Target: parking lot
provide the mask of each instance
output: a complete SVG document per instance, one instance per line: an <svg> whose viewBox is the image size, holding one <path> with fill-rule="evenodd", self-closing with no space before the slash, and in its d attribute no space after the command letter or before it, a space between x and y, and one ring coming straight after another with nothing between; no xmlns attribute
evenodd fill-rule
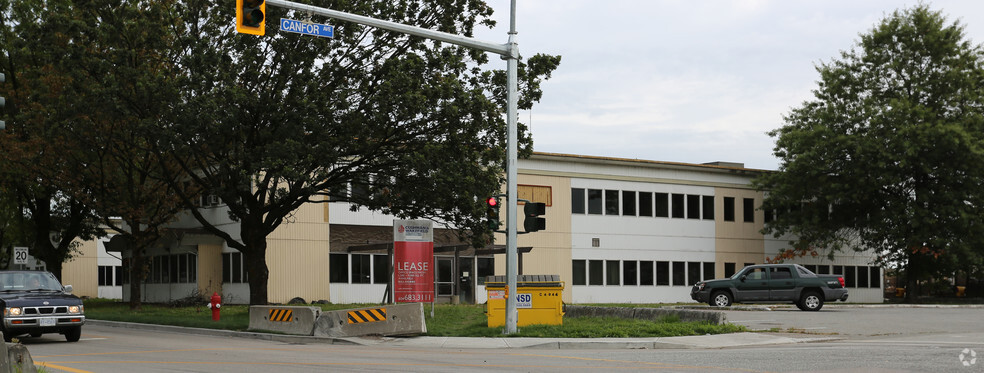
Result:
<svg viewBox="0 0 984 373"><path fill-rule="evenodd" d="M922 335L957 333L984 333L984 306L956 306L934 305L918 306L872 305L864 306L856 305L828 304L820 312L805 312L792 307L778 307L770 310L766 307L749 308L758 310L736 310L726 311L729 322L745 326L752 330L762 330L787 331L841 336L848 339L893 336Z"/></svg>

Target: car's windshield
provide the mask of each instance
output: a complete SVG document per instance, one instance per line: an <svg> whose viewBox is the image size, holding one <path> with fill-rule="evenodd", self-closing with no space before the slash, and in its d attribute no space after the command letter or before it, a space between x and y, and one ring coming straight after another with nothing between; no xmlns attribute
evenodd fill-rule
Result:
<svg viewBox="0 0 984 373"><path fill-rule="evenodd" d="M49 272L16 272L6 273L0 272L0 289L7 291L53 290L54 291L62 291L62 286Z"/></svg>

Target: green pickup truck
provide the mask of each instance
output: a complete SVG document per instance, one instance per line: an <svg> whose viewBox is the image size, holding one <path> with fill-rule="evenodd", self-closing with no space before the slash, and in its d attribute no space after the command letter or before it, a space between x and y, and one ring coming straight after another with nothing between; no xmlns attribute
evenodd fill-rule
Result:
<svg viewBox="0 0 984 373"><path fill-rule="evenodd" d="M691 292L692 299L713 306L726 307L734 303L794 303L803 311L819 311L827 301L847 301L849 292L844 286L844 278L840 275L818 275L799 265L793 264L772 264L770 265L755 265L744 268L729 278L702 281L695 284Z"/></svg>

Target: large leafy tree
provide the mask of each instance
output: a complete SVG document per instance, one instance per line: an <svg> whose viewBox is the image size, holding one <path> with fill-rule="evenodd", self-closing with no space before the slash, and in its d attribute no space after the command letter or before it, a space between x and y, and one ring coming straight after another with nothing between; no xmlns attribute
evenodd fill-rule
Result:
<svg viewBox="0 0 984 373"><path fill-rule="evenodd" d="M158 244L166 229L183 209L183 200L177 195L198 196L196 186L165 179L176 174L165 169L179 169L177 160L170 158L181 153L157 151L155 135L161 134L157 130L177 101L179 80L175 79L175 41L183 28L175 1L109 0L83 0L72 2L62 22L76 24L72 29L73 43L66 48L71 64L62 68L73 71L76 91L85 92L85 114L65 130L70 142L77 143L66 155L68 168L76 171L65 174L63 184L90 185L88 193L77 196L98 213L104 225L119 235L112 243L121 242L118 248L129 252L130 305L133 310L141 307L141 285L148 272L145 254L147 248Z"/></svg>
<svg viewBox="0 0 984 373"><path fill-rule="evenodd" d="M785 125L769 134L777 138L775 154L781 161L779 172L766 174L756 181L759 187L768 192L762 209L780 211L776 220L766 226L766 231L779 236L792 233L797 239L780 257L832 254L843 249L874 250L880 263L904 268L910 288L921 278L939 270L952 270L956 262L966 267L981 266L984 218L980 211L984 204L984 62L981 48L965 39L962 26L923 4L912 8L895 11L862 36L854 49L842 53L840 58L816 67L821 76L813 98L785 115Z"/></svg>
<svg viewBox="0 0 984 373"><path fill-rule="evenodd" d="M3 87L3 96L7 97L7 129L0 133L0 150L4 155L4 161L0 166L0 181L3 185L5 206L14 205L17 234L4 237L18 237L16 244L29 246L31 255L46 262L48 270L60 278L62 264L73 257L79 240L91 239L101 234L95 214L78 196L88 192L87 185L58 183L72 170L67 167L64 155L79 143L67 141L63 130L86 113L78 108L84 107L83 92L73 91L73 72L63 68L69 65L64 48L71 43L71 24L64 23L61 17L69 2L30 0L18 1L0 0L0 44L4 49L0 57L0 67L9 80Z"/></svg>
<svg viewBox="0 0 984 373"><path fill-rule="evenodd" d="M183 19L189 28L181 42L182 102L163 131L173 142L161 144L161 150L187 154L182 178L219 197L228 206L229 218L240 226L233 233L185 200L192 213L205 228L224 239L227 245L244 253L249 281L251 304L267 304L266 237L286 221L304 203L325 203L329 197L402 217L431 218L461 230L477 244L486 244L490 236L483 218L482 197L497 193L502 181L505 155L504 74L484 68L489 59L483 52L343 22L330 22L335 25L335 39L319 38L276 32L276 22L267 22L267 36L238 35L233 27L234 9L229 2L187 1ZM482 0L408 1L374 0L370 1L315 1L313 5L469 36L477 25L490 23L491 10ZM538 82L558 65L560 57L536 56L523 63L523 106L530 107L540 94ZM304 17L268 5L267 20ZM524 135L527 150L532 141Z"/></svg>

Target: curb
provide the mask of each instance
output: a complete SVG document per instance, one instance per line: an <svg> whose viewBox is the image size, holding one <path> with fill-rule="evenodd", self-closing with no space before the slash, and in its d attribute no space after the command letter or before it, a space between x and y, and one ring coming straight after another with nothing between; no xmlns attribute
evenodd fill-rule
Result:
<svg viewBox="0 0 984 373"><path fill-rule="evenodd" d="M314 343L348 345L362 345L364 344L345 338L333 338L306 336L302 336L254 332L246 332L227 330L186 327L162 325L86 319L86 324L106 326L120 328L146 330L185 334L191 334L224 337L232 337L272 341L288 343Z"/></svg>
<svg viewBox="0 0 984 373"><path fill-rule="evenodd" d="M87 324L129 329L134 329L182 334L191 334L211 336L243 338L288 343L313 343L378 347L462 349L524 349L528 348L561 350L568 349L620 350L643 349L715 349L767 345L779 345L836 341L842 338L828 337L795 338L790 336L765 333L739 333L711 335L673 337L633 338L620 339L616 338L582 339L570 338L556 339L518 338L416 337L342 338L303 336L184 327L98 320L88 319Z"/></svg>

